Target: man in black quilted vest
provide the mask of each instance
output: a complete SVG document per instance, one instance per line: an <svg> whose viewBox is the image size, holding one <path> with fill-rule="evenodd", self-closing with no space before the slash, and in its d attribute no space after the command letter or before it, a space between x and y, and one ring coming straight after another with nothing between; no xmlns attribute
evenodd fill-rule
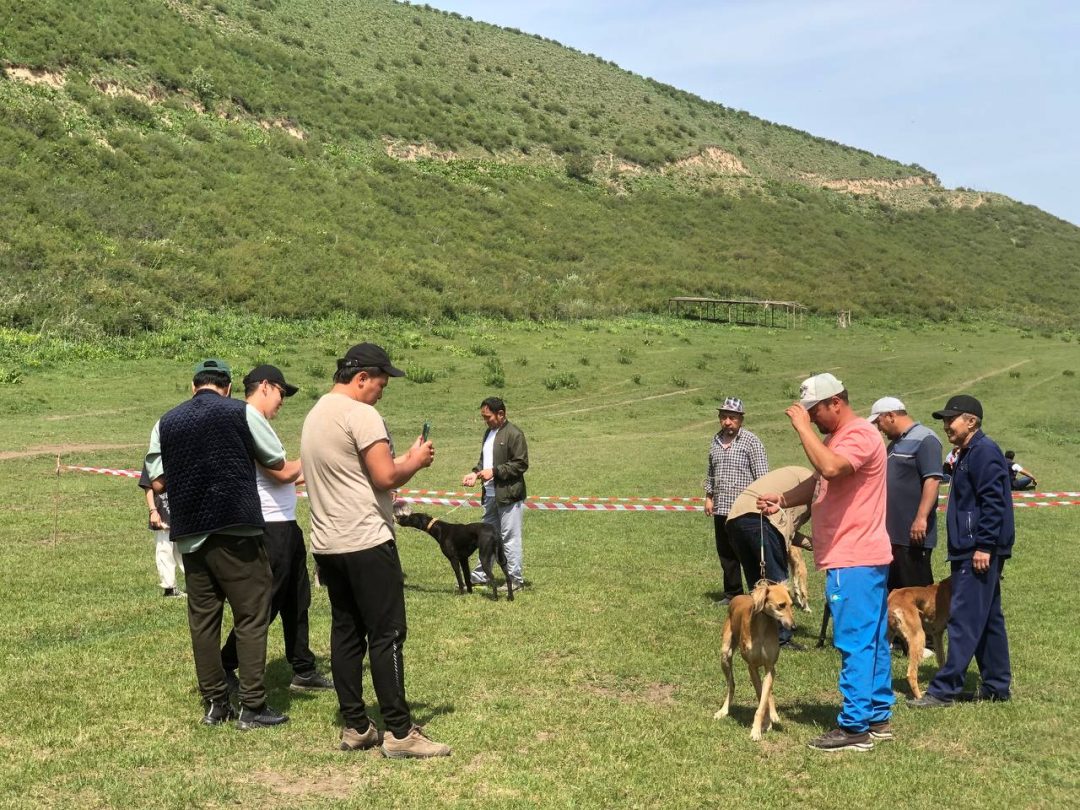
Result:
<svg viewBox="0 0 1080 810"><path fill-rule="evenodd" d="M220 359L206 359L196 366L192 383L193 397L165 414L154 427L145 461L155 492L168 487L171 510L170 538L183 554L188 592L188 616L198 684L206 711L202 723L217 726L237 716L228 699L228 690L220 654L222 614L226 600L232 610L236 634L241 704L236 726L243 730L279 725L289 718L266 704L264 677L272 576L262 539L264 524L255 477L255 461L274 471L285 466L285 450L263 415L255 408L231 397L231 372L228 365Z"/></svg>

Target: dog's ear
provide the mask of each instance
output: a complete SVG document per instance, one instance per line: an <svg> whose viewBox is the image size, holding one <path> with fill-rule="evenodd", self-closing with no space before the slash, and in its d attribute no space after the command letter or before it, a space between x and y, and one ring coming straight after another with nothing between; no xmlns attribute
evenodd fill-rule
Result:
<svg viewBox="0 0 1080 810"><path fill-rule="evenodd" d="M754 588L750 595L752 599L752 613L756 614L763 611L767 600L768 592L768 584L763 582Z"/></svg>

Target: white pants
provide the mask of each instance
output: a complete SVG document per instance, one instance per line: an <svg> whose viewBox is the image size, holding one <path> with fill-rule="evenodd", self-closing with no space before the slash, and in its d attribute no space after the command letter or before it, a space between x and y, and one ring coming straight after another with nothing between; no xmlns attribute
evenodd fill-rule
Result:
<svg viewBox="0 0 1080 810"><path fill-rule="evenodd" d="M509 574L516 584L523 582L522 518L525 502L519 501L503 507L498 507L493 496L486 501L483 521L496 529L506 555ZM479 562L471 574L472 583L477 584L486 584L486 576Z"/></svg>
<svg viewBox="0 0 1080 810"><path fill-rule="evenodd" d="M179 567L182 573L184 571L182 555L175 544L169 538L169 530L153 531L156 547L155 560L159 578L160 588L167 589L176 587L176 568Z"/></svg>

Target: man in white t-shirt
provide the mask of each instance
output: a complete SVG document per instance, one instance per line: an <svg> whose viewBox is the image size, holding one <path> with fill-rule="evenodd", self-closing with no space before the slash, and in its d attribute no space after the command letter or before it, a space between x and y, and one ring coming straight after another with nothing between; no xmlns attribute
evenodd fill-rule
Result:
<svg viewBox="0 0 1080 810"><path fill-rule="evenodd" d="M303 482L300 460L287 461L281 470L270 470L260 465L256 465L256 482L265 523L264 544L273 577L271 596L270 623L280 614L286 658L294 672L289 688L295 691L333 690L333 683L317 671L315 658L309 646L308 613L311 601L310 581L307 568L304 536L296 520L296 485ZM245 400L269 421L276 417L285 399L294 395L299 389L286 382L283 373L274 365L260 365L244 377ZM229 684L236 684L237 651L235 630L231 630L222 649L222 664Z"/></svg>
<svg viewBox="0 0 1080 810"><path fill-rule="evenodd" d="M353 346L337 364L333 388L318 401L304 420L301 441L301 457L311 507L312 549L332 607L331 664L344 727L339 746L342 750L363 750L377 745L380 735L367 713L361 688L364 657L369 652L370 674L386 729L382 744L383 755L393 758L449 756L450 747L431 741L413 721L405 695L403 648L407 634L403 574L396 545L392 493L434 460L433 444L418 437L406 453L394 458L386 425L375 407L391 377L404 376L381 347L367 342Z"/></svg>
<svg viewBox="0 0 1080 810"><path fill-rule="evenodd" d="M526 585L523 572L522 517L526 497L525 474L529 467L528 445L523 432L507 419L505 403L500 397L487 397L481 404L480 414L487 428L483 437L479 460L472 470L463 477L462 484L470 488L479 483L483 485L482 502L485 510L483 520L497 531L506 555L508 572L516 592ZM479 561L471 574L473 585L487 585L486 575Z"/></svg>

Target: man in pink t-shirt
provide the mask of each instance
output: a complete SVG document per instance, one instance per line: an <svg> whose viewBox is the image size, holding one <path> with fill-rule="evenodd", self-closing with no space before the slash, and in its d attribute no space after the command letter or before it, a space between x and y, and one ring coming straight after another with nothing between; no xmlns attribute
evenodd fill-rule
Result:
<svg viewBox="0 0 1080 810"><path fill-rule="evenodd" d="M835 729L810 741L810 747L820 750L871 750L874 740L892 739L891 709L894 699L891 684L891 656L886 640L887 618L887 575L893 553L886 527L886 450L875 427L852 410L844 384L827 372L809 378L802 383L800 400L785 410L816 473L813 495L804 488L783 493L765 493L757 502L764 513L811 502L814 555L817 568L826 570L826 599L834 620L834 644L842 656L839 686L844 701ZM824 441L814 432L813 425L825 436Z"/></svg>

